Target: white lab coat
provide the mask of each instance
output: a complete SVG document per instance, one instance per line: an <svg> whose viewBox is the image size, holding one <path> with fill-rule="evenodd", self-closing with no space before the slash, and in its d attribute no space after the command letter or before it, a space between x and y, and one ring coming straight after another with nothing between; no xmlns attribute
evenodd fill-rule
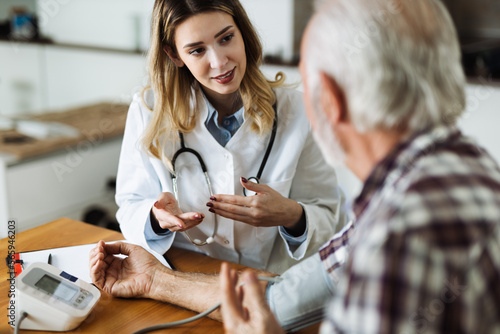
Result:
<svg viewBox="0 0 500 334"><path fill-rule="evenodd" d="M204 246L194 246L183 233L172 233L168 236L158 236L146 241L145 229L151 229L149 216L152 206L161 192L172 192L172 182L168 169L161 161L148 155L141 147L141 136L153 113L144 104L139 94L134 97L128 113L118 171L116 200L119 207L117 217L124 236L128 239L147 246L162 254L172 246L198 251L216 258L277 273L281 273L305 257L317 252L320 246L330 238L340 220L343 225L343 217L341 213L342 195L337 186L335 172L325 162L312 137L310 126L305 114L301 94L291 89L280 88L275 90L277 95L278 127L275 142L261 178L261 183L266 184L286 197L296 200L304 207L307 221L307 239L299 245L289 245L281 235L278 227L255 227L217 215L218 225L215 243ZM205 125L208 109L204 97L199 93L193 93L193 107L197 108L199 115L195 130L185 135L186 146L196 150L205 161L215 194L243 194L240 177L256 176L269 141L270 133L261 137L250 130L249 122L245 121L225 147L221 146L208 131ZM209 212L206 206L210 196L199 163L193 156L182 154L176 162L180 207L185 212L195 211L205 213L205 219L201 224L189 231L190 237L204 240L213 233L215 215ZM164 149L169 158L181 145L177 143L168 143ZM153 106L152 93L148 92L145 99L148 106Z"/></svg>

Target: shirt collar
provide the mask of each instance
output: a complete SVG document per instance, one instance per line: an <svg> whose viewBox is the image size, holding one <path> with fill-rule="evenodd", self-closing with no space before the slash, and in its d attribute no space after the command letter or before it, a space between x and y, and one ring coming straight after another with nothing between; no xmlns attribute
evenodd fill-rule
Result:
<svg viewBox="0 0 500 334"><path fill-rule="evenodd" d="M413 167L418 158L424 155L434 152L461 135L460 131L455 127L443 126L439 126L432 129L414 134L399 144L381 161L375 166L364 184L359 196L355 200L353 204L353 211L356 217L360 216L369 204L375 193L382 190L388 184L392 184Z"/></svg>
<svg viewBox="0 0 500 334"><path fill-rule="evenodd" d="M218 112L217 111L212 105L206 97L204 93L203 92L203 96L206 102L208 112L207 117L204 124L208 125L208 123L213 122L218 127L220 126L219 125L217 121L218 116ZM240 127L243 124L244 120L244 107L242 107L232 115L230 115L235 117Z"/></svg>

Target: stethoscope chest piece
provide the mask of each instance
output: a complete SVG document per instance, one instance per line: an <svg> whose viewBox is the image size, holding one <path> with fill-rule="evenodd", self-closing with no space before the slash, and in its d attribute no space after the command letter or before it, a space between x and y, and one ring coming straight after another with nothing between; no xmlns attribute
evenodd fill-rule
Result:
<svg viewBox="0 0 500 334"><path fill-rule="evenodd" d="M216 240L212 237L208 237L204 242L199 239L194 239L193 238L192 243L198 246L203 246L209 244L211 244Z"/></svg>
<svg viewBox="0 0 500 334"><path fill-rule="evenodd" d="M243 192L245 196L251 196L256 195L256 192L254 192L250 190L247 190L244 186L243 188ZM253 176L248 178L247 179L247 180L252 182L257 183L259 184L260 182L258 178Z"/></svg>

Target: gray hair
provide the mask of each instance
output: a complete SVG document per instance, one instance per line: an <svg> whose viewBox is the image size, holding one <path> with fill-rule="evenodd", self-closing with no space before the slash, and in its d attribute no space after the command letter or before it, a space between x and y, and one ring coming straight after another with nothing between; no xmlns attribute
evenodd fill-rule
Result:
<svg viewBox="0 0 500 334"><path fill-rule="evenodd" d="M308 29L304 58L310 90L313 94L318 94L319 72L323 72L334 79L344 94L350 119L359 132L374 130L400 130L415 132L441 124L455 124L465 107L465 78L461 63L461 55L456 32L452 20L443 4L438 0L321 0L316 2L317 10Z"/></svg>

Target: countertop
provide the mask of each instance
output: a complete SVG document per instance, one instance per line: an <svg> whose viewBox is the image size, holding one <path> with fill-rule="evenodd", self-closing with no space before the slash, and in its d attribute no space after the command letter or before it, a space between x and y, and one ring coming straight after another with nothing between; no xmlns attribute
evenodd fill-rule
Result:
<svg viewBox="0 0 500 334"><path fill-rule="evenodd" d="M50 122L56 122L71 126L80 132L79 136L71 137L55 137L43 139L37 139L30 137L24 135L15 130L0 130L0 156L9 164L28 159L48 154L68 147L80 145L84 148L83 146L89 143L94 143L123 135L128 107L126 104L104 103L99 103L63 111L46 113L38 115L29 116L28 120L36 120Z"/></svg>

